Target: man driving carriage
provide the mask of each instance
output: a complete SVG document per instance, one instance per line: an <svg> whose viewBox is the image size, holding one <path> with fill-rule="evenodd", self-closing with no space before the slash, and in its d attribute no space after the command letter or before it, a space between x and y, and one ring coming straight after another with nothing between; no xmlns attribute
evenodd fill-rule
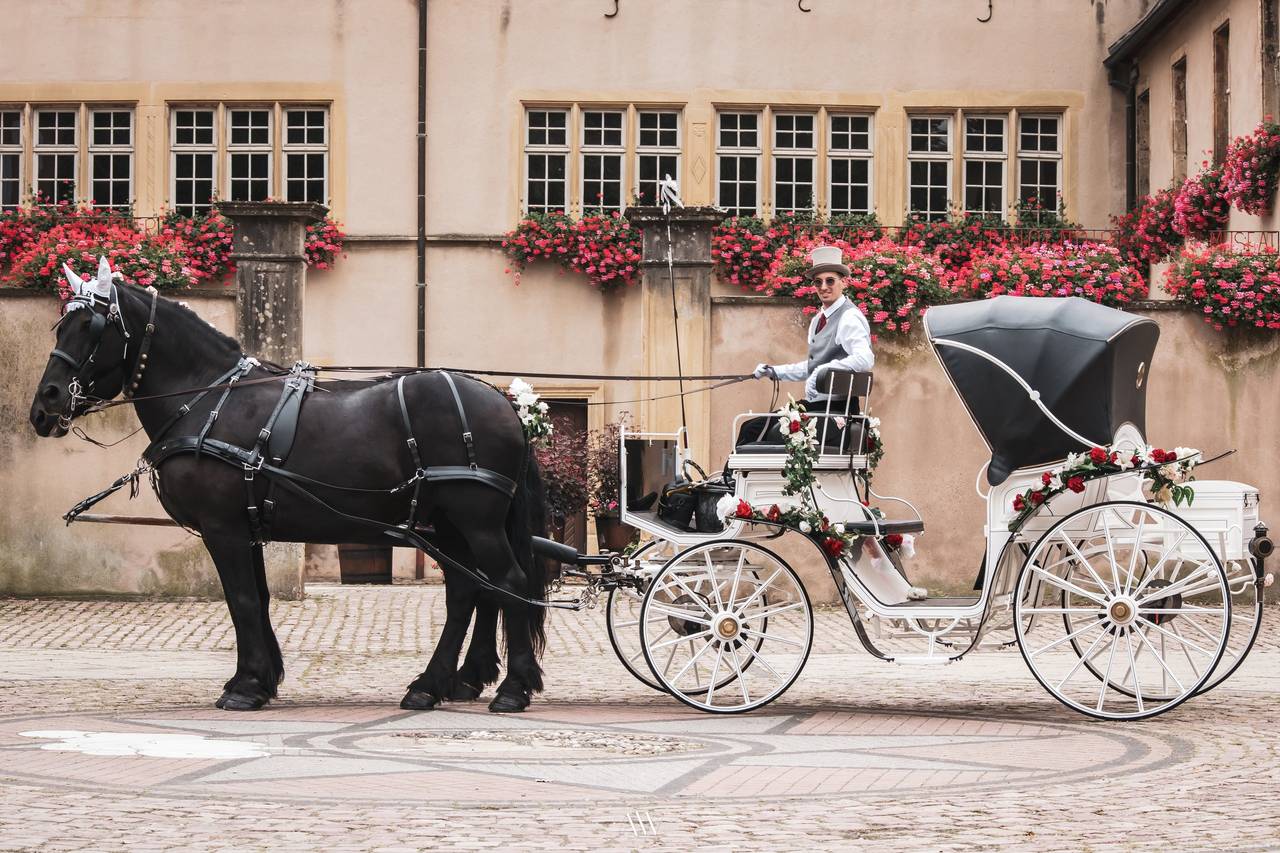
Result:
<svg viewBox="0 0 1280 853"><path fill-rule="evenodd" d="M805 381L805 399L812 409L815 402L826 404L830 396L820 392L820 383L831 369L871 372L874 363L869 324L865 316L843 293L850 270L843 262L841 248L833 246L819 246L810 253L811 266L806 275L815 288L822 307L810 323L807 336L808 356L807 360L781 365L759 364L753 374L758 378L765 376L782 381ZM831 410L843 409L843 401L831 401Z"/></svg>

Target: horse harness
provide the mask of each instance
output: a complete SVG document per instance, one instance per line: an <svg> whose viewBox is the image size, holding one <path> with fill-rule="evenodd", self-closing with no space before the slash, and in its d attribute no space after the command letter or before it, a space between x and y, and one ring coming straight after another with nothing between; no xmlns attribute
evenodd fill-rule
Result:
<svg viewBox="0 0 1280 853"><path fill-rule="evenodd" d="M94 387L96 380L90 379L81 387L80 374L88 364L94 363L107 327L112 324L118 325L124 340L124 348L121 358L122 363L128 364L131 337L119 306L118 293L113 283L109 295L105 297L107 310L104 314L95 310L98 300L98 294L77 295L68 299L60 323L76 310L86 308L91 312L89 332L90 350L84 358L78 361L60 348L53 348L51 355L67 364L74 372L69 388L70 403L64 426L68 424L76 406ZM123 385L122 395L129 399L136 391L146 369L151 341L155 328L158 292L154 287L147 287L147 291L151 297L148 320L138 350L137 362L128 382Z"/></svg>
<svg viewBox="0 0 1280 853"><path fill-rule="evenodd" d="M504 474L478 466L469 419L452 374L440 371L448 385L461 423L461 439L468 459L465 466L424 466L406 402L403 376L397 380L396 395L415 472L405 481L390 489L361 489L320 482L284 468L295 439L304 400L315 388L316 368L299 360L290 371L274 409L249 449L207 436L237 382L259 363L253 358L242 358L238 364L171 417L142 456L154 469L173 456L188 453L209 456L243 468L252 544L268 543L276 505L275 488L281 480L290 482L302 495L315 498L305 486L324 487L346 491L395 493L412 488L408 517L397 528L410 531L415 528L422 485L426 482L469 480L482 483L513 497L518 484ZM215 387L226 386L198 435L165 438L164 434L208 393ZM259 505L255 487L258 472L267 474L267 493Z"/></svg>

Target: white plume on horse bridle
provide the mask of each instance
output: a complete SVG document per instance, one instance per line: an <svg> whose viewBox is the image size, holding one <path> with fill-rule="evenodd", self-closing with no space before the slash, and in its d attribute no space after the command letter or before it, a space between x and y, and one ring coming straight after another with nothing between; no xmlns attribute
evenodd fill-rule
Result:
<svg viewBox="0 0 1280 853"><path fill-rule="evenodd" d="M105 256L100 256L96 277L82 279L64 261L63 268L65 277L72 289L72 296L65 308L65 312L91 306L98 297L111 301L114 280L123 280L123 275L118 272L113 273L109 262Z"/></svg>

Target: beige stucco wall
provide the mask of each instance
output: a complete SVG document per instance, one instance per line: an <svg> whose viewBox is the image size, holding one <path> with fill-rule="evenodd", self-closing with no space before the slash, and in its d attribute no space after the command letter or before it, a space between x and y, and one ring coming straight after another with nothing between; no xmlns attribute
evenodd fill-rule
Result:
<svg viewBox="0 0 1280 853"><path fill-rule="evenodd" d="M871 412L881 419L886 453L873 481L877 492L903 497L915 504L926 521L926 533L920 540L912 570L915 581L933 590L960 592L971 586L983 555L984 504L975 492L975 476L987 458L985 446L923 337L914 334L907 342L878 342ZM1161 325L1161 340L1151 369L1148 396L1147 439L1157 446L1194 446L1211 454L1236 447L1240 452L1203 469L1203 478L1245 481L1262 489L1263 518L1280 525L1274 509L1280 499L1280 427L1274 393L1274 377L1280 366L1280 340L1244 335L1226 336L1213 330L1188 312L1166 310L1145 312ZM714 370L728 372L748 370L763 358L799 358L805 329L798 308L784 305L720 304L713 314ZM714 396L711 467L722 465L730 446L729 424L736 413L768 408L770 385L765 381L734 386ZM823 566L811 559L802 570L815 598L829 600L835 593ZM801 383L784 383L784 392L803 395Z"/></svg>
<svg viewBox="0 0 1280 853"><path fill-rule="evenodd" d="M148 440L142 431L112 448L98 448L69 435L60 439L40 439L27 421L33 395L55 341L50 327L57 318L58 304L52 295L10 292L0 296L0 362L7 367L0 387L0 594L35 595L109 594L216 597L221 594L216 572L200 539L178 529L86 523L65 526L60 516L83 497L96 493L133 468ZM268 581L275 594L295 598L302 593L301 548L274 544L267 550ZM145 480L137 498L129 502L127 488L95 507L93 513L161 517L165 514ZM129 407L119 407L86 420L81 425L92 437L109 444L139 427ZM223 331L234 332L234 301L225 297L186 296L191 307Z"/></svg>

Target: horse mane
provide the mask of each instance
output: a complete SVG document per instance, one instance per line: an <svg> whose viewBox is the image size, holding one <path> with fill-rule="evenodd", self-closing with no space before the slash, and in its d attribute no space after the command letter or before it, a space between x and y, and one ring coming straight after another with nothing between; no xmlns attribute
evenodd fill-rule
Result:
<svg viewBox="0 0 1280 853"><path fill-rule="evenodd" d="M165 324L178 323L178 332L190 341L208 339L217 346L228 351L232 354L243 354L243 349L239 341L217 329L207 320L199 315L187 305L167 296L162 292L159 296L157 308L157 321L163 311ZM116 286L134 295L144 307L144 312L149 309L150 295L146 289L133 284L126 284Z"/></svg>

